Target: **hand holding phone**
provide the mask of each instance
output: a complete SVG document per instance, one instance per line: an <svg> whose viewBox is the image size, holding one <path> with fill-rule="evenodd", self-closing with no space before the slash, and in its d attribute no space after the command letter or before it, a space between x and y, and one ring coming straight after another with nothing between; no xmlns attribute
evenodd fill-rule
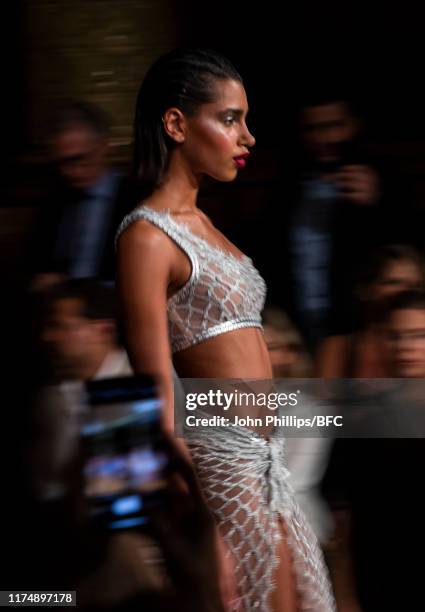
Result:
<svg viewBox="0 0 425 612"><path fill-rule="evenodd" d="M135 376L91 381L86 384L86 388L89 407L88 416L82 428L85 452L84 467L84 493L88 504L91 521L96 527L113 530L129 529L149 523L152 512L164 502L164 492L167 486L166 475L169 461L160 425L161 403L153 380L146 376Z"/></svg>

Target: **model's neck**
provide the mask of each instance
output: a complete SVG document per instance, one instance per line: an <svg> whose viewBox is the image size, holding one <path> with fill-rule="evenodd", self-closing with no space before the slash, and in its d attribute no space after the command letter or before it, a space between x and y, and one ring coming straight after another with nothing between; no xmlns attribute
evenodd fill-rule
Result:
<svg viewBox="0 0 425 612"><path fill-rule="evenodd" d="M156 208L161 209L165 208L175 213L181 213L190 212L196 209L197 205L197 198L202 178L202 175L195 175L193 171L184 159L177 154L171 157L168 170L160 187L156 189L149 199L149 205Z"/></svg>

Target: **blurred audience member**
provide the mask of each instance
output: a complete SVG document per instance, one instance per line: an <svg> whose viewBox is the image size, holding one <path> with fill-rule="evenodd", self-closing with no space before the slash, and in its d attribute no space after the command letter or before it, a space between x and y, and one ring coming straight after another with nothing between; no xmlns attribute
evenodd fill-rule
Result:
<svg viewBox="0 0 425 612"><path fill-rule="evenodd" d="M296 319L312 353L331 330L330 318L337 313L343 317L351 296L353 263L357 265L362 258L362 252L368 240L373 238L366 233L373 231L370 226L371 210L380 198L380 180L376 171L367 161L359 143L361 123L348 102L342 97L328 95L310 100L301 111L301 127L304 158L297 198L290 222L288 239L290 275L294 293L294 311Z"/></svg>
<svg viewBox="0 0 425 612"><path fill-rule="evenodd" d="M52 122L49 137L50 158L57 172L57 185L42 206L33 241L34 256L33 271L36 275L32 286L40 288L63 276L76 277L99 277L104 280L114 280L114 238L118 224L133 205L127 182L120 174L110 167L108 162L109 140L109 124L101 110L86 103L76 103L61 110Z"/></svg>
<svg viewBox="0 0 425 612"><path fill-rule="evenodd" d="M39 393L35 413L36 425L35 446L36 486L43 497L62 495L61 475L65 470L74 451L79 432L80 419L84 406L81 384L84 380L130 375L132 371L125 350L118 344L115 317L115 294L113 289L87 279L71 279L50 288L46 295L46 305L45 320L42 338L49 356L51 367L51 384L44 386Z"/></svg>
<svg viewBox="0 0 425 612"><path fill-rule="evenodd" d="M289 437L285 439L285 454L290 475L290 481L295 493L298 502L305 513L320 543L325 547L331 535L332 531L332 518L329 510L320 493L320 484L325 471L331 446L333 440L321 437L310 438ZM267 307L263 313L264 333L273 369L273 375L275 379L289 378L306 378L311 376L313 367L307 351L303 346L301 337L285 313L280 309L273 307Z"/></svg>
<svg viewBox="0 0 425 612"><path fill-rule="evenodd" d="M395 377L410 378L425 378L425 285L421 284L420 291L407 291L396 297L390 305L388 318L386 322L387 338L387 345L390 357L389 362L390 373Z"/></svg>
<svg viewBox="0 0 425 612"><path fill-rule="evenodd" d="M378 610L416 610L423 596L423 565L417 561L417 553L425 547L425 530L423 520L425 508L420 476L418 470L425 458L424 436L423 432L414 432L414 438L398 437L379 439L347 440L341 442L351 443L338 458L345 459L344 476L351 513L352 530L350 534L357 587L362 608L366 612ZM425 378L425 292L421 290L401 292L392 299L387 314L383 314L384 328L387 338L384 348L388 354L389 375L399 378ZM413 381L398 391L397 384L387 398L391 412L398 408L399 418L406 432L405 421L412 418L412 405L409 400L410 391L417 389L417 384ZM423 383L419 381L422 391L421 404L424 409Z"/></svg>
<svg viewBox="0 0 425 612"><path fill-rule="evenodd" d="M327 466L333 441L331 437L320 437L304 438L288 436L285 440L285 454L290 475L289 480L293 488L298 502L305 513L312 527L321 546L326 550L332 538L334 529L334 521L329 507L321 492L321 485Z"/></svg>
<svg viewBox="0 0 425 612"><path fill-rule="evenodd" d="M359 321L351 333L330 337L325 340L319 352L317 362L318 376L326 378L376 378L388 376L389 374L386 358L388 354L383 344L384 338L382 334L383 318L389 299L398 293L406 290L425 287L425 264L420 255L411 247L404 245L390 245L376 251L358 289L359 312Z"/></svg>
<svg viewBox="0 0 425 612"><path fill-rule="evenodd" d="M309 377L312 372L312 362L304 346L300 335L283 310L270 306L263 311L263 325L266 342L272 365L274 378L300 378Z"/></svg>
<svg viewBox="0 0 425 612"><path fill-rule="evenodd" d="M42 332L42 340L50 357L52 368L55 378L71 380L84 380L129 374L131 370L126 353L118 341L116 318L117 313L115 290L90 279L70 279L52 288L46 295L44 326Z"/></svg>
<svg viewBox="0 0 425 612"><path fill-rule="evenodd" d="M425 544L424 532L419 522L423 512L422 495L417 483L416 470L424 458L423 441L406 438L390 438L388 431L397 436L394 418L395 389L381 399L376 395L375 402L382 404L382 439L338 439L334 446L325 480L328 497L333 508L336 527L335 547L329 561L337 600L344 605L358 599L363 611L413 609L420 597L416 584L412 584L415 567L405 561L413 558L417 540ZM360 289L362 316L358 331L349 336L329 339L319 360L319 372L329 378L358 378L421 377L425 375L425 272L421 257L410 247L396 245L386 247L376 254ZM405 410L405 415L399 414L401 422L412 417L407 412L405 400L400 399L398 410ZM401 481L395 483L396 474L402 474ZM407 432L409 423L403 422L403 430Z"/></svg>

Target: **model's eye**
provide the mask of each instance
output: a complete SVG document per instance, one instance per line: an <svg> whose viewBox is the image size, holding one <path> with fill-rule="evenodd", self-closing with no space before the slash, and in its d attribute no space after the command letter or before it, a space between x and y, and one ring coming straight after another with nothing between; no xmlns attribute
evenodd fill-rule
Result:
<svg viewBox="0 0 425 612"><path fill-rule="evenodd" d="M235 117L233 115L229 115L225 117L224 120L225 125L232 125L235 121Z"/></svg>

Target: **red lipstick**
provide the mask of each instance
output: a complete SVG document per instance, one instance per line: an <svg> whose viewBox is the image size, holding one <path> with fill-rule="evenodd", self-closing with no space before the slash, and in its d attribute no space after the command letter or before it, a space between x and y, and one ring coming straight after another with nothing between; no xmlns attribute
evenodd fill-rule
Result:
<svg viewBox="0 0 425 612"><path fill-rule="evenodd" d="M246 160L249 155L249 153L246 153L244 154L233 158L236 166L240 169L244 168L246 164Z"/></svg>

